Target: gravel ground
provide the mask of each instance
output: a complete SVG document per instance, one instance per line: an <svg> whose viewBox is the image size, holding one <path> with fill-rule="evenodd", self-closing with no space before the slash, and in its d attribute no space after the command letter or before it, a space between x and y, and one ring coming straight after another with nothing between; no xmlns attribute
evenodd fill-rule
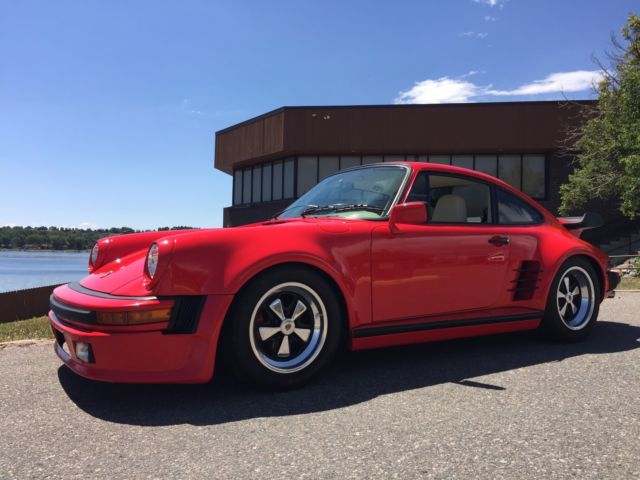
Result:
<svg viewBox="0 0 640 480"><path fill-rule="evenodd" d="M132 386L103 384L82 379L61 366L49 343L29 343L0 349L0 478L386 478L608 478L640 478L640 293L626 293L603 303L599 322L588 341L571 345L542 342L535 334L526 333L346 354L318 381L301 390L285 393L258 393L234 385L222 378L203 386Z"/></svg>

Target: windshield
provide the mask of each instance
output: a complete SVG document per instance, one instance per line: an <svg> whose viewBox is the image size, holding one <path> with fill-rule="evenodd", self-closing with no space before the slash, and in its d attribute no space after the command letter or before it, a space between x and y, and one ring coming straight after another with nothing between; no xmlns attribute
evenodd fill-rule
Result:
<svg viewBox="0 0 640 480"><path fill-rule="evenodd" d="M281 213L277 218L290 218L304 216L338 216L344 218L375 219L385 216L392 204L407 172L406 167L390 165L360 168L339 173L324 179Z"/></svg>

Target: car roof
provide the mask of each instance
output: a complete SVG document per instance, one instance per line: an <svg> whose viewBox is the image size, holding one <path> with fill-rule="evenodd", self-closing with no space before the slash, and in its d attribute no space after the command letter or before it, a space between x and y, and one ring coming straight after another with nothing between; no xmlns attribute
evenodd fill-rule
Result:
<svg viewBox="0 0 640 480"><path fill-rule="evenodd" d="M410 167L413 172L426 171L465 175L478 178L478 179L491 182L501 186L506 186L512 191L513 187L501 180L495 177L478 171L456 166L422 162L395 161L393 162L373 163L354 167L348 170L362 168L384 166L401 166Z"/></svg>

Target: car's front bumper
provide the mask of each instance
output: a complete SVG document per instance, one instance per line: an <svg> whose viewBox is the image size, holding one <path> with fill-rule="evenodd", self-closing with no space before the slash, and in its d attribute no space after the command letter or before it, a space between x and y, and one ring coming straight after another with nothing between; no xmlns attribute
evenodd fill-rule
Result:
<svg viewBox="0 0 640 480"><path fill-rule="evenodd" d="M110 329L105 327L78 323L60 318L53 309L48 315L55 338L55 352L70 369L81 376L96 380L127 383L200 383L209 381L213 373L218 339L224 317L232 299L232 295L209 295L206 299L194 333L170 333L166 329L160 330L120 327ZM102 309L112 311L131 307L125 307L122 300L115 296L96 296L75 292L66 287L59 287L54 293L54 299L65 305L84 310L93 311ZM90 345L92 356L88 363L79 359L75 347L80 342ZM144 306L142 300L137 304Z"/></svg>

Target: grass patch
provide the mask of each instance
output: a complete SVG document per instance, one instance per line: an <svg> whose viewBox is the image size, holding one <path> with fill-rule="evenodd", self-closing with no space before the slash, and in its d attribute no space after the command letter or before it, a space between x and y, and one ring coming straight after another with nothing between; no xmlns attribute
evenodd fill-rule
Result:
<svg viewBox="0 0 640 480"><path fill-rule="evenodd" d="M25 320L23 320L0 324L0 342L3 342L17 340L53 338L49 325L49 321L48 317L44 316Z"/></svg>
<svg viewBox="0 0 640 480"><path fill-rule="evenodd" d="M640 290L640 277L623 277L619 285L615 290Z"/></svg>

